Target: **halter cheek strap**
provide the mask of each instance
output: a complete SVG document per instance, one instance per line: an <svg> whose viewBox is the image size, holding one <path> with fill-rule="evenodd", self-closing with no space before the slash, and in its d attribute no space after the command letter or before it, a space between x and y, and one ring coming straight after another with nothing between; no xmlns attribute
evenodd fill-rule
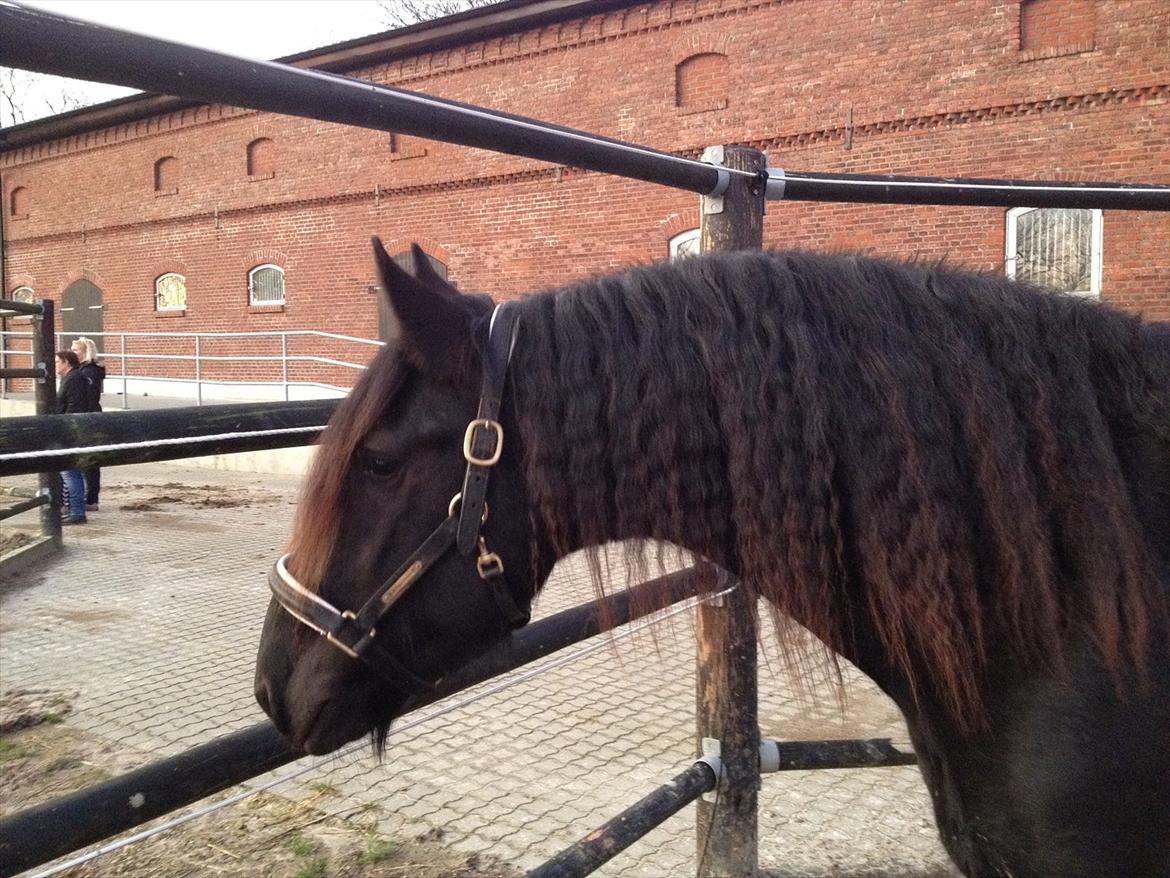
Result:
<svg viewBox="0 0 1170 878"><path fill-rule="evenodd" d="M498 420L506 376L519 325L514 306L498 305L493 313L484 360L483 382L477 415L465 432L463 452L467 465L462 492L450 501L447 517L374 593L357 613L337 609L295 579L287 570L287 556L281 557L269 572L268 583L277 602L296 619L319 633L352 658L359 658L393 684L407 683L415 690L432 690L437 686L409 669L390 652L390 645L377 638L377 626L392 606L454 545L466 557L478 549L476 566L480 579L488 587L496 607L511 629L528 623L529 609L519 604L504 575L504 564L498 555L488 549L483 531L488 515L486 496L490 470L502 456L503 429Z"/></svg>

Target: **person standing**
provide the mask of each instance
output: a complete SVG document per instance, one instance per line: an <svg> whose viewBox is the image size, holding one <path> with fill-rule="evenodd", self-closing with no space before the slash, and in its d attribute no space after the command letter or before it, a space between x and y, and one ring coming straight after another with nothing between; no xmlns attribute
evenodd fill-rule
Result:
<svg viewBox="0 0 1170 878"><path fill-rule="evenodd" d="M80 360L72 350L64 350L56 353L56 373L60 381L57 397L58 413L65 414L80 413L88 410L89 399L83 378L80 373ZM63 519L63 524L69 525L86 523L85 488L82 472L78 468L61 472L68 498L69 512Z"/></svg>
<svg viewBox="0 0 1170 878"><path fill-rule="evenodd" d="M89 407L87 411L102 411L100 399L103 391L106 368L97 362L96 346L92 339L85 337L79 337L71 344L71 349L77 356L80 362L79 372L84 380L87 393ZM99 507L100 477L100 468L94 467L83 470L86 490L85 501L86 511L96 511Z"/></svg>

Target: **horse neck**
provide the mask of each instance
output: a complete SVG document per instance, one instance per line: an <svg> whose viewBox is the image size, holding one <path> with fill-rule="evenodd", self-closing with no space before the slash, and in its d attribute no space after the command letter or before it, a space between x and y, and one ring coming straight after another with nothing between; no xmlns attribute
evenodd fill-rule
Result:
<svg viewBox="0 0 1170 878"><path fill-rule="evenodd" d="M674 543L722 566L731 566L733 540L725 448L717 410L697 340L687 330L682 309L662 310L651 320L640 319L618 295L605 296L604 282L596 282L591 298L548 294L528 300L513 373L518 419L525 450L526 478L536 529L558 557L576 550L614 541L648 539Z"/></svg>

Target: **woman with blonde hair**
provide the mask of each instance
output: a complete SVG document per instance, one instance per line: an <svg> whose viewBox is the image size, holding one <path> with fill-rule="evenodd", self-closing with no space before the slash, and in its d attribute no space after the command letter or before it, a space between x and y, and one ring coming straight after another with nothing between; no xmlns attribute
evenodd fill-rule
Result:
<svg viewBox="0 0 1170 878"><path fill-rule="evenodd" d="M76 354L80 364L78 372L87 394L87 411L101 411L100 397L102 393L106 370L105 366L98 363L96 345L92 339L85 337L79 337L71 344L71 350ZM94 511L98 509L100 487L100 468L94 467L84 471L85 491L85 506L88 511Z"/></svg>

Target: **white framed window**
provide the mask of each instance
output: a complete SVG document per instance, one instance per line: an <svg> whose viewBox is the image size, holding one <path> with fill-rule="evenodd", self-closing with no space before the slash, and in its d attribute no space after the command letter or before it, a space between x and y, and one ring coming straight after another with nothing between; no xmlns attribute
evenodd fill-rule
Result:
<svg viewBox="0 0 1170 878"><path fill-rule="evenodd" d="M1005 239L1005 272L1008 277L1060 291L1093 297L1101 297L1103 221L1101 209L1013 208L1007 212Z"/></svg>
<svg viewBox="0 0 1170 878"><path fill-rule="evenodd" d="M11 299L18 302L31 303L35 300L34 290L30 287L26 286L22 286L13 290L11 294Z"/></svg>
<svg viewBox="0 0 1170 878"><path fill-rule="evenodd" d="M279 266L268 264L255 267L248 272L248 299L249 305L283 305L285 301L284 280L284 272Z"/></svg>
<svg viewBox="0 0 1170 878"><path fill-rule="evenodd" d="M700 229L692 229L681 233L671 238L669 242L669 261L700 255Z"/></svg>
<svg viewBox="0 0 1170 878"><path fill-rule="evenodd" d="M177 273L167 273L158 277L155 282L155 297L156 311L167 311L184 310L186 306L186 285L184 276Z"/></svg>

